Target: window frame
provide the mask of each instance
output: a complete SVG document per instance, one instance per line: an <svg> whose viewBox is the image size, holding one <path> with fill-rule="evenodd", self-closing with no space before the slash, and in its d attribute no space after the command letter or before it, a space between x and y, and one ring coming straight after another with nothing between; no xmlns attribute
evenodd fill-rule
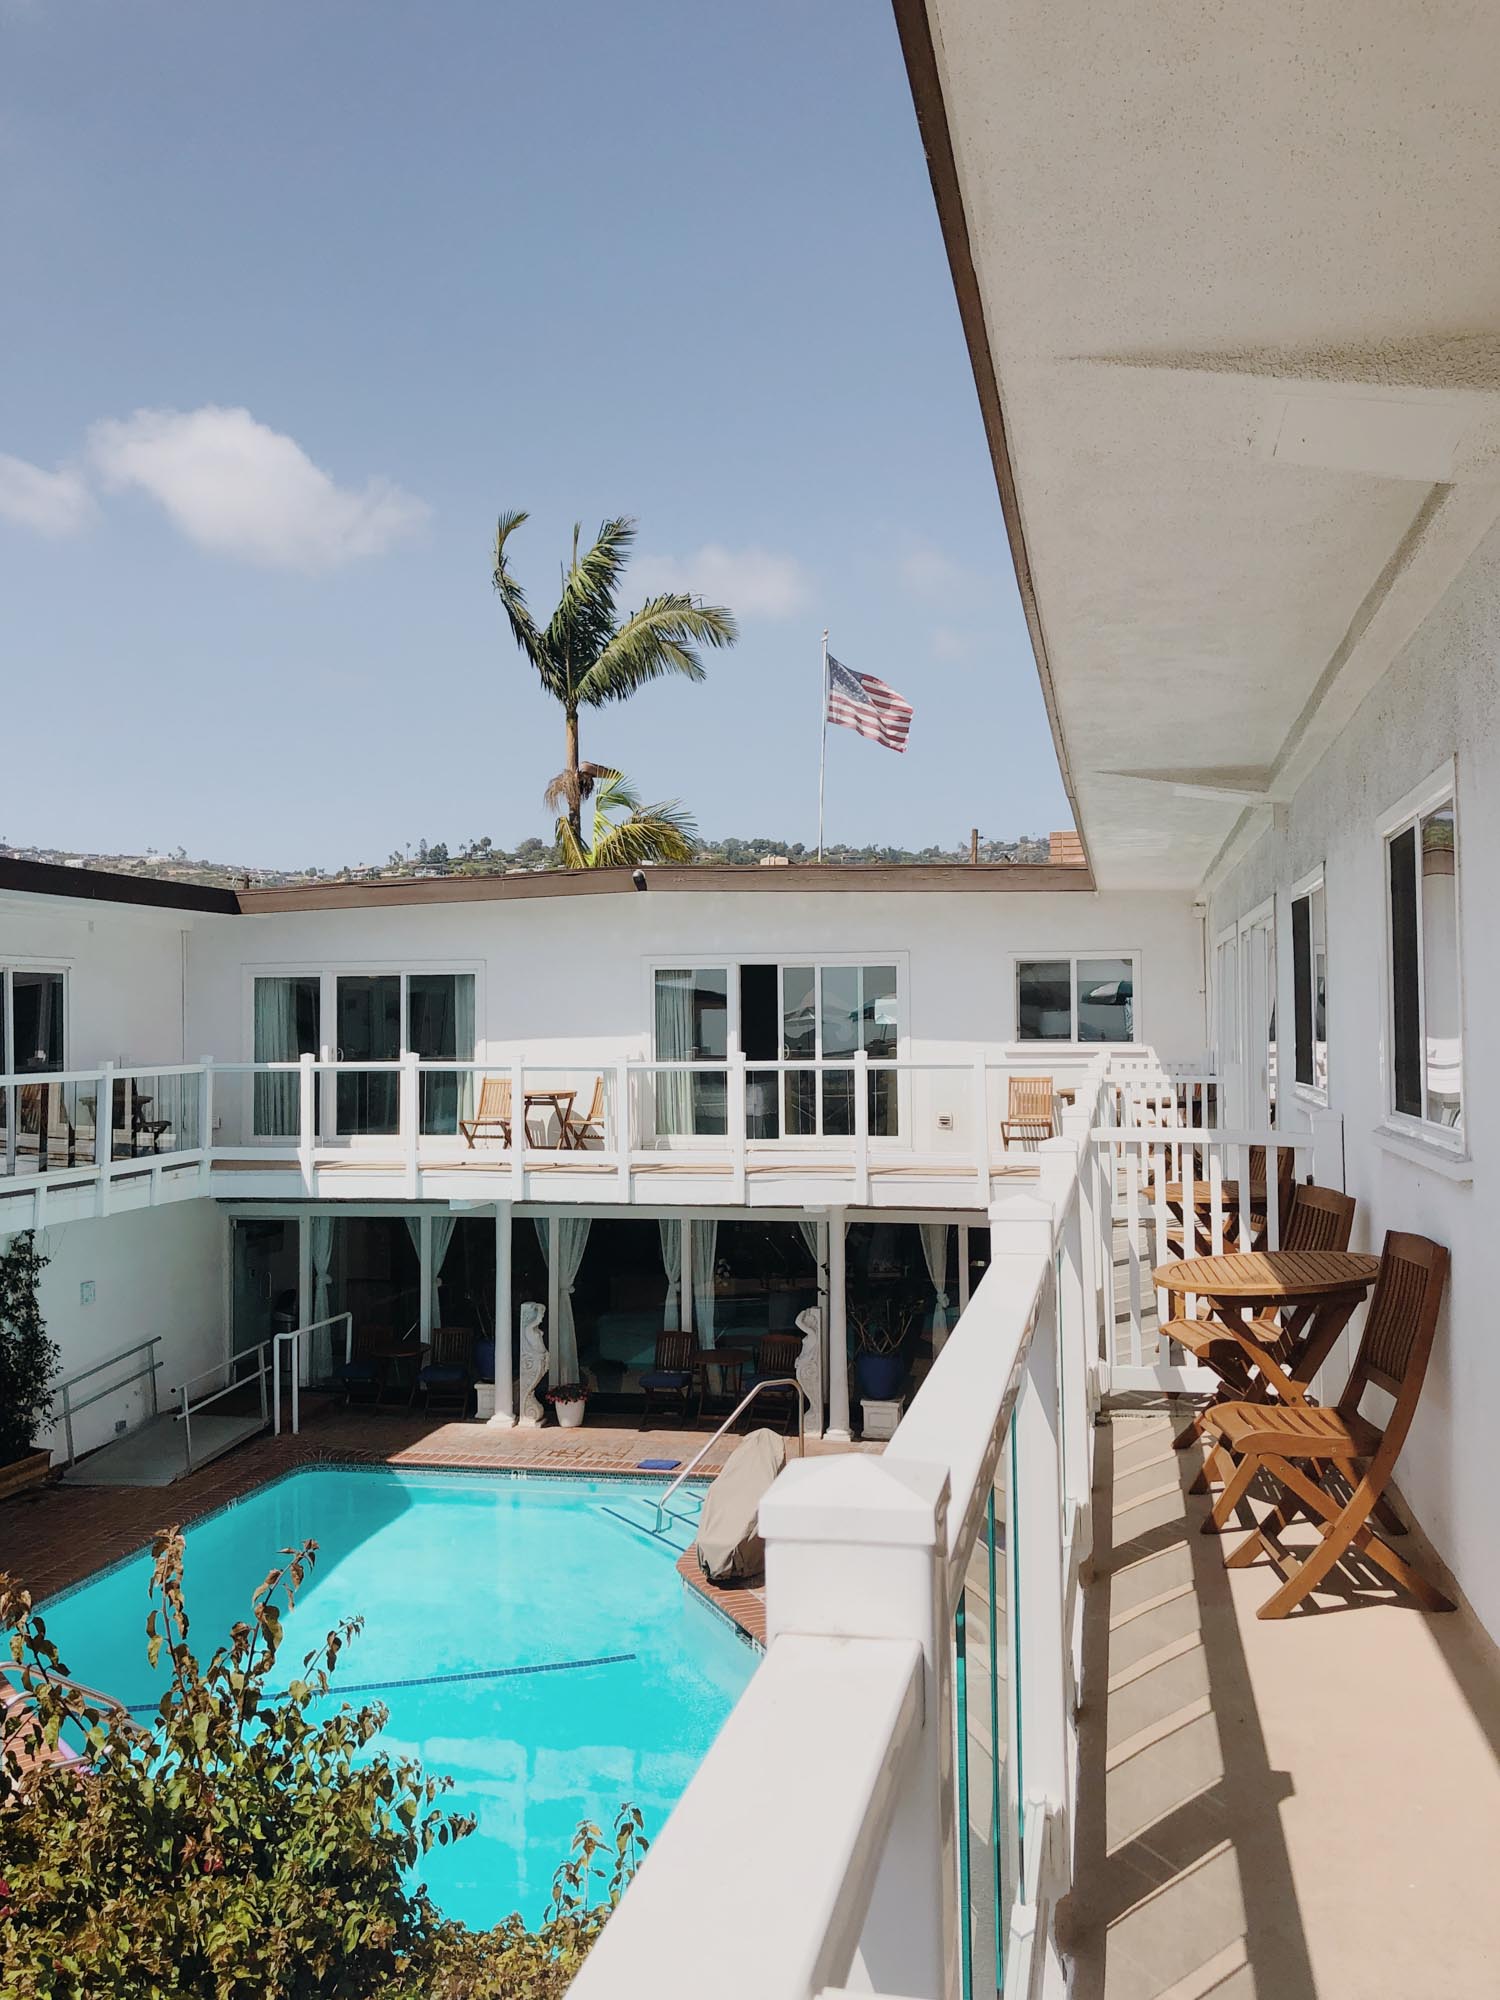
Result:
<svg viewBox="0 0 1500 2000"><path fill-rule="evenodd" d="M1142 1000L1141 971L1144 954L1139 948L1090 947L1074 950L1063 948L1040 948L1010 953L1011 1044L1015 1046L1091 1051L1101 1048L1126 1049L1143 1045L1141 1010ZM1091 959L1118 959L1131 966L1133 1029L1130 1040L1116 1043L1081 1041L1078 1036L1078 964ZM1022 965L1066 961L1069 967L1070 1013L1070 1034L1067 1038L1031 1036L1022 1034L1019 983Z"/></svg>
<svg viewBox="0 0 1500 2000"><path fill-rule="evenodd" d="M1326 1109L1330 1102L1332 1071L1331 1045L1327 1030L1328 899L1325 863L1321 862L1292 885L1287 893L1289 933L1292 1010L1291 1081L1294 1096L1303 1102ZM1306 900L1309 904L1310 977L1310 999L1314 1082L1306 1083L1299 1079L1298 1016L1296 981L1295 910L1297 903ZM1325 969L1324 1083L1316 1082L1317 1035L1316 1030L1316 959L1311 950L1311 898L1320 891L1323 897L1323 949Z"/></svg>
<svg viewBox="0 0 1500 2000"><path fill-rule="evenodd" d="M1396 1108L1395 1000L1396 996L1395 938L1391 900L1390 850L1394 840L1409 830L1415 830L1415 927L1419 1021L1418 1032L1423 1064L1422 1098L1426 1102L1426 1013L1427 987L1423 925L1420 826L1426 816L1447 806L1452 810L1454 826L1455 937L1454 954L1458 1004L1460 1072L1468 1042L1463 944L1463 900L1461 850L1461 821L1456 759L1452 757L1381 816L1378 826L1380 842L1380 891L1384 926L1382 1031L1383 1109L1381 1124L1385 1130L1459 1158L1469 1157L1468 1103L1461 1087L1458 1124L1451 1126Z"/></svg>

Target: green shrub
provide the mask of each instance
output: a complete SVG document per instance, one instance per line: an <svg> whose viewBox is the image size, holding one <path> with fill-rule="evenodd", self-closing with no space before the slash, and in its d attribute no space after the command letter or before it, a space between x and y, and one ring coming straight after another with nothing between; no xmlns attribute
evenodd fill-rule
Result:
<svg viewBox="0 0 1500 2000"><path fill-rule="evenodd" d="M425 1852L471 1833L475 1822L439 1806L452 1781L370 1748L387 1719L381 1704L309 1712L329 1695L336 1664L361 1622L340 1624L282 1692L267 1687L282 1641L282 1622L316 1557L316 1543L287 1551L253 1596L251 1612L201 1666L189 1646L181 1534L173 1528L156 1537L146 1651L153 1666L167 1656L170 1681L148 1725L72 1684L26 1590L0 1577L0 1625L10 1628L11 1683L29 1691L9 1727L0 1782L0 1990L8 2000L199 2000L549 2000L562 1993L645 1850L639 1812L625 1808L611 1844L592 1824L580 1828L541 1929L529 1932L517 1916L482 1934L444 1918L410 1874ZM87 1769L48 1754L86 1743Z"/></svg>

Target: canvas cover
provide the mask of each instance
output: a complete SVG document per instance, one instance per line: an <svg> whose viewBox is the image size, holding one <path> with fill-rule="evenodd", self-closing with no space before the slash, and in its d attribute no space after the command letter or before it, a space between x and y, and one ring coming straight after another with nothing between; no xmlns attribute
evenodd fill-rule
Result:
<svg viewBox="0 0 1500 2000"><path fill-rule="evenodd" d="M777 1432L763 1428L747 1434L713 1482L702 1508L696 1546L700 1567L709 1580L718 1583L746 1583L759 1580L764 1571L764 1545L758 1530L758 1504L785 1464L785 1442Z"/></svg>

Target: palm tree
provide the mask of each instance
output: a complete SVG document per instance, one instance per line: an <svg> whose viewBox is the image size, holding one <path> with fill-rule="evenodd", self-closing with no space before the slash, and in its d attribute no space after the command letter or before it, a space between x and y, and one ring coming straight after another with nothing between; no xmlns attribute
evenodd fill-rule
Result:
<svg viewBox="0 0 1500 2000"><path fill-rule="evenodd" d="M698 682L705 677L699 647L728 647L738 636L731 611L703 604L680 592L653 597L622 620L616 614L616 596L635 534L635 522L623 517L604 522L593 545L580 555L580 526L574 525L572 565L564 572L561 597L545 629L537 627L507 560L508 538L529 518L524 511L502 514L497 524L493 578L517 644L539 674L543 686L562 706L565 719L565 765L544 794L550 810L562 807L575 846L582 848L582 806L608 767L583 765L579 756L578 711L626 699L647 683L673 673Z"/></svg>
<svg viewBox="0 0 1500 2000"><path fill-rule="evenodd" d="M572 868L636 867L653 861L690 862L697 839L696 825L677 800L642 806L635 791L620 772L596 766L582 767L595 800L591 840L587 848L565 814L557 819L556 837L566 866ZM610 817L623 812L624 818Z"/></svg>

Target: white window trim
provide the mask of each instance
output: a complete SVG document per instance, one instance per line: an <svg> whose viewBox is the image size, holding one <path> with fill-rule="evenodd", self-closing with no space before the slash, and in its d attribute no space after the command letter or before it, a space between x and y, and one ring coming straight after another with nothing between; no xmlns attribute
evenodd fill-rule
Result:
<svg viewBox="0 0 1500 2000"><path fill-rule="evenodd" d="M1289 964L1292 984L1292 1053L1291 1076L1294 1097L1305 1103L1326 1109L1331 1100L1332 1060L1331 1043L1325 1033L1325 1073L1329 1081L1322 1086L1303 1083L1297 1079L1295 953L1291 932L1292 912L1295 903L1321 890L1324 898L1324 944L1325 966L1328 956L1328 906L1325 862L1321 862L1292 885L1287 892ZM1314 1024L1315 1020L1316 993L1314 988Z"/></svg>
<svg viewBox="0 0 1500 2000"><path fill-rule="evenodd" d="M1142 1032L1142 966L1146 954L1139 948L1113 948L1101 946L1078 949L1044 948L1011 951L1009 985L1012 1014L1012 1044L1026 1050L1037 1048L1090 1052L1103 1048L1125 1049L1147 1045ZM1077 1033L1077 965L1081 960L1094 958L1128 960L1132 969L1134 1032L1129 1043L1110 1043L1078 1040ZM1070 999L1072 1034L1069 1038L1023 1037L1020 1033L1019 967L1023 963L1068 961L1070 968Z"/></svg>
<svg viewBox="0 0 1500 2000"><path fill-rule="evenodd" d="M1394 941L1391 918L1389 853L1392 839L1437 807L1452 804L1456 851L1461 853L1462 841L1456 758L1449 758L1430 776L1389 809L1377 824L1381 845L1380 891L1384 916L1382 1054L1384 1111L1376 1132L1412 1142L1437 1157L1466 1162L1470 1157L1469 1104L1461 1099L1461 1123L1457 1128L1441 1125L1427 1118L1399 1111L1395 1107L1394 994ZM1462 862L1456 872L1455 952L1458 989L1461 1057L1468 1047L1466 996L1462 946L1463 926ZM1417 905L1418 995L1422 1006L1421 1041L1425 1051L1425 967L1422 961L1420 846L1418 842Z"/></svg>
<svg viewBox="0 0 1500 2000"><path fill-rule="evenodd" d="M717 952L694 949L680 953L647 955L642 962L647 1027L641 1059L649 1063L655 1059L655 980L658 970L725 970L727 981L726 1053L731 1062L742 1053L739 970L746 965L775 965L780 999L785 971L790 967L811 966L817 974L824 969L849 966L890 965L895 967L898 1031L895 1061L910 1062L909 989L909 952L879 949L833 953L815 949ZM897 1148L910 1128L910 1073L897 1071L897 1131L894 1136L870 1138L871 1148ZM781 1136L778 1140L748 1141L749 1146L770 1145L781 1151L800 1149L813 1152L825 1142L820 1135ZM674 1134L665 1142L670 1150L707 1149L722 1143L719 1139L689 1134Z"/></svg>

